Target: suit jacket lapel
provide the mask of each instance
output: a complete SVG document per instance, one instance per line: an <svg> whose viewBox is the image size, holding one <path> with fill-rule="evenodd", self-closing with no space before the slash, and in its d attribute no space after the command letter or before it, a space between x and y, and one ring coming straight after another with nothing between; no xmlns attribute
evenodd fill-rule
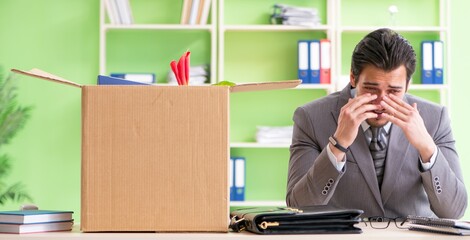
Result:
<svg viewBox="0 0 470 240"><path fill-rule="evenodd" d="M361 127L359 125L358 135L353 143L349 148L349 152L347 154L347 159L353 162L356 162L366 182L374 196L376 200L378 205L383 209L382 201L374 167L372 158L370 153L368 150L368 146L364 134ZM349 98L351 98L350 92L351 86L348 84L341 92L338 101L338 105L332 114L337 126L340 109L347 103Z"/></svg>
<svg viewBox="0 0 470 240"><path fill-rule="evenodd" d="M386 159L385 164L385 168L384 177L382 185L382 191L381 193L384 205L386 204L395 188L397 175L398 176L405 161L408 161L406 156L411 146L404 133L400 127L392 125L390 133L389 141ZM404 99L406 103L407 101L406 96Z"/></svg>

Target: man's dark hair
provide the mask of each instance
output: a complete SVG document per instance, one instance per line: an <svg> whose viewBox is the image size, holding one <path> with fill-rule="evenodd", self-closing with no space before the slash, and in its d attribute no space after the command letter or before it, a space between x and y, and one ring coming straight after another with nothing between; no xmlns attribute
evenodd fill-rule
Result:
<svg viewBox="0 0 470 240"><path fill-rule="evenodd" d="M351 70L357 84L359 76L366 65L371 65L387 72L394 70L403 65L406 67L407 83L408 84L415 70L416 62L416 55L411 45L404 37L390 29L386 28L382 28L374 31L365 36L356 46L352 55Z"/></svg>

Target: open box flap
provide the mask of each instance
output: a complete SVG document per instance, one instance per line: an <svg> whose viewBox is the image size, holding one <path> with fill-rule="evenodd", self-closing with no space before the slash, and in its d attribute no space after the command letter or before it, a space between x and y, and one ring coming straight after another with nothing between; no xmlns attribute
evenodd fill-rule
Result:
<svg viewBox="0 0 470 240"><path fill-rule="evenodd" d="M26 71L15 69L11 69L12 72L18 73L20 74L43 79L50 81L59 83L76 87L81 88L82 88L82 85L72 82L63 78L35 68L32 69L28 71Z"/></svg>
<svg viewBox="0 0 470 240"><path fill-rule="evenodd" d="M241 84L234 86L230 87L230 92L245 92L252 91L271 90L293 88L294 88L300 84L302 80L286 80L288 81L269 82L255 83L251 83Z"/></svg>
<svg viewBox="0 0 470 240"><path fill-rule="evenodd" d="M255 91L270 90L283 89L294 88L300 84L302 80L289 80L285 81L269 82L251 83L239 84L235 86L230 87L230 92L244 92ZM84 86L44 71L39 69L34 68L28 71L26 71L15 69L11 69L11 71L16 73L46 80L59 83L76 87L81 88Z"/></svg>

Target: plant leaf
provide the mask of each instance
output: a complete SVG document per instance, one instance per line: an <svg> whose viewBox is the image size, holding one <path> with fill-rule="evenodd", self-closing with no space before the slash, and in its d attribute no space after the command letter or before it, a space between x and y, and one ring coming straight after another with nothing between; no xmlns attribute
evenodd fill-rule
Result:
<svg viewBox="0 0 470 240"><path fill-rule="evenodd" d="M236 84L232 82L228 81L222 81L220 82L219 82L215 84L212 85L216 86L236 86Z"/></svg>

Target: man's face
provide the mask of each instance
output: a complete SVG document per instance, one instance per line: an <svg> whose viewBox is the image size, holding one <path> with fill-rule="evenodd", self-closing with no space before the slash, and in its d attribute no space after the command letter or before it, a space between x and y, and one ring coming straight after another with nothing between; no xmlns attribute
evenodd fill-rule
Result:
<svg viewBox="0 0 470 240"><path fill-rule="evenodd" d="M354 76L350 75L350 82L352 86L356 88L356 94L359 96L368 93L377 95L377 98L369 104L374 104L379 105L384 96L390 95L394 95L402 99L407 89L406 80L406 69L404 65L401 66L396 69L389 72L384 71L371 65L367 65L362 71L356 85ZM366 119L368 124L374 127L379 127L384 126L388 122L382 118L382 113L386 111L381 107L380 109L373 112L379 114L377 118Z"/></svg>

